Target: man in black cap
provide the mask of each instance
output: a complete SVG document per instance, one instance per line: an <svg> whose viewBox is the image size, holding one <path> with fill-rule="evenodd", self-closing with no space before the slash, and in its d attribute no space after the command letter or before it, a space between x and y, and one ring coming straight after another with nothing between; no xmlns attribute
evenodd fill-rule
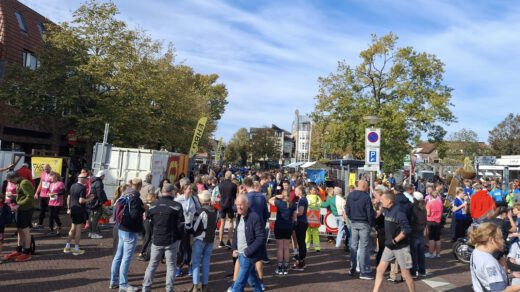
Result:
<svg viewBox="0 0 520 292"><path fill-rule="evenodd" d="M94 196L87 197L87 191L85 186L88 178L87 174L81 173L78 177L78 182L72 185L70 189L70 195L67 202L68 209L67 213L70 214L72 223L68 236L65 247L63 251L65 254L71 253L76 256L84 253L84 250L79 249L79 247L81 236L81 226L86 223L88 216L86 207L86 203L92 200ZM75 244L74 250L70 248L70 243L74 238Z"/></svg>
<svg viewBox="0 0 520 292"><path fill-rule="evenodd" d="M30 228L33 214L34 198L35 191L32 184L29 180L21 178L16 171L10 171L5 178L10 182L17 185L16 208L17 209L16 216L16 225L18 233L18 243L17 250L7 255L3 258L4 260L21 262L31 260L31 249L30 251L31 239Z"/></svg>

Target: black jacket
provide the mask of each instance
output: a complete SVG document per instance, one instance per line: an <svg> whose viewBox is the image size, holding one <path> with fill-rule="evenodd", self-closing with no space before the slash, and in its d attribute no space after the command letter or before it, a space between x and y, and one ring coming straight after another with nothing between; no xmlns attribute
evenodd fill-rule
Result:
<svg viewBox="0 0 520 292"><path fill-rule="evenodd" d="M352 223L367 223L371 226L374 226L375 215L370 196L368 193L356 190L349 194L347 200L345 208L346 214Z"/></svg>
<svg viewBox="0 0 520 292"><path fill-rule="evenodd" d="M104 185L102 179L98 177L94 177L91 183L90 194L94 195L95 199L91 200L86 206L90 209L94 209L99 207L103 205L103 204L107 199L106 193L105 193L104 189Z"/></svg>
<svg viewBox="0 0 520 292"><path fill-rule="evenodd" d="M122 196L129 196L130 214L130 218L131 224L125 226L121 224L119 226L120 229L127 232L142 232L144 229L143 222L144 204L140 198L140 193L132 188L128 188Z"/></svg>
<svg viewBox="0 0 520 292"><path fill-rule="evenodd" d="M410 224L404 212L399 205L394 204L390 209L388 209L384 212L385 220L385 246L391 249L399 249L405 247L409 245L408 238L411 232ZM402 231L406 235L405 239L399 241L396 246L393 242L394 238L398 236Z"/></svg>
<svg viewBox="0 0 520 292"><path fill-rule="evenodd" d="M220 205L224 208L228 208L232 207L236 198L237 190L237 185L230 180L226 179L225 180L221 182L219 186L220 198Z"/></svg>
<svg viewBox="0 0 520 292"><path fill-rule="evenodd" d="M427 212L424 206L424 202L420 202L422 203L417 203L413 204L412 213L412 219L410 222L411 228L415 235L416 234L423 234L425 228L427 223ZM423 204L421 206L417 205L419 204Z"/></svg>
<svg viewBox="0 0 520 292"><path fill-rule="evenodd" d="M177 240L181 239L184 229L184 218L182 206L180 203L174 201L172 196L162 196L151 204L149 211L149 216L151 220L153 233L153 244L157 246L167 246L172 244Z"/></svg>
<svg viewBox="0 0 520 292"><path fill-rule="evenodd" d="M398 205L405 214L409 222L411 222L412 218L412 213L413 205L407 197L402 193L399 194L395 196L395 204Z"/></svg>
<svg viewBox="0 0 520 292"><path fill-rule="evenodd" d="M248 212L244 218L246 239L247 243L247 247L244 252L245 256L250 259L254 262L261 260L263 256L262 248L266 241L265 224L258 215L254 212ZM238 225L240 221L241 216L239 214L236 219L235 229L233 239L233 250L237 250Z"/></svg>

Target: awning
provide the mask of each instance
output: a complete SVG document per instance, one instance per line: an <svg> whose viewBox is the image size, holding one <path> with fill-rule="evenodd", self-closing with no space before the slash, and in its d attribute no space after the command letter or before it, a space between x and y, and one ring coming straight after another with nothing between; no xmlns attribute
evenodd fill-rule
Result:
<svg viewBox="0 0 520 292"><path fill-rule="evenodd" d="M314 162L307 162L300 166L303 168L308 168L316 164L316 161L312 161Z"/></svg>
<svg viewBox="0 0 520 292"><path fill-rule="evenodd" d="M296 162L292 163L283 167L287 168L295 168L299 167L303 164L305 163L303 162Z"/></svg>

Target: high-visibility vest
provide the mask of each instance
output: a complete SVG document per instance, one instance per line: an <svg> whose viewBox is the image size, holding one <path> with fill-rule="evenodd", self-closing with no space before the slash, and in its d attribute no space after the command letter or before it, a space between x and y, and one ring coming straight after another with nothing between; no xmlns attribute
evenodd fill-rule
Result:
<svg viewBox="0 0 520 292"><path fill-rule="evenodd" d="M318 210L307 209L307 214L308 226L312 228L317 228L321 226L320 215L320 211Z"/></svg>

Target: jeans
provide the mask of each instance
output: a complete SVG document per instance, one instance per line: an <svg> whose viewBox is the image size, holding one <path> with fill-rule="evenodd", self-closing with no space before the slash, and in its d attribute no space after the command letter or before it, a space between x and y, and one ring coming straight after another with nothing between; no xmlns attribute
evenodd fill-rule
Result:
<svg viewBox="0 0 520 292"><path fill-rule="evenodd" d="M54 223L56 223L57 227L61 228L62 224L60 219L59 217L59 213L61 206L50 206L50 210L49 227L52 230L54 230Z"/></svg>
<svg viewBox="0 0 520 292"><path fill-rule="evenodd" d="M351 270L356 270L358 258L360 263L360 269L361 273L371 273L370 262L371 244L371 240L370 236L371 228L368 223L351 222L351 233L352 231L351 240L350 250L351 262Z"/></svg>
<svg viewBox="0 0 520 292"><path fill-rule="evenodd" d="M247 282L254 285L254 292L262 292L261 286L260 288L261 283L258 277L258 275L255 269L255 262L248 258L243 254L239 254L238 259L240 268L234 285L233 292L243 292Z"/></svg>
<svg viewBox="0 0 520 292"><path fill-rule="evenodd" d="M345 234L345 224L343 220L342 216L335 216L336 218L336 222L338 229L338 231L336 239L336 246L337 248L341 246L341 242Z"/></svg>
<svg viewBox="0 0 520 292"><path fill-rule="evenodd" d="M425 266L425 240L424 236L422 232L418 233L415 232L411 234L410 240L411 238L410 245L410 250L412 258L412 267L411 271L412 275L416 274L418 271L421 275L426 273Z"/></svg>
<svg viewBox="0 0 520 292"><path fill-rule="evenodd" d="M174 291L174 286L176 267L175 263L176 263L177 254L180 242L179 239L172 244L168 246L157 246L153 244L151 246L151 254L149 263L144 276L142 292L151 291L151 289L156 270L164 254L165 255L167 272L166 277L166 291L170 292Z"/></svg>
<svg viewBox="0 0 520 292"><path fill-rule="evenodd" d="M102 206L99 206L95 208L90 210L90 232L99 234L100 232L98 226L98 221L100 218L102 214Z"/></svg>
<svg viewBox="0 0 520 292"><path fill-rule="evenodd" d="M305 241L306 233L308 227L308 223L297 222L297 224L295 230L296 239L298 246L298 252L299 252L298 256L298 260L303 261L306 257L307 250Z"/></svg>
<svg viewBox="0 0 520 292"><path fill-rule="evenodd" d="M202 285L207 285L208 284L210 269L210 260L213 248L213 242L205 242L201 240L195 240L193 246L192 256L193 278L193 284L197 286L200 282L199 276L200 272L200 268L201 256L202 258Z"/></svg>
<svg viewBox="0 0 520 292"><path fill-rule="evenodd" d="M111 273L111 284L118 285L123 288L128 287L128 273L130 265L137 243L138 233L136 232L129 232L118 229L118 235L119 239L116 253L112 262Z"/></svg>

